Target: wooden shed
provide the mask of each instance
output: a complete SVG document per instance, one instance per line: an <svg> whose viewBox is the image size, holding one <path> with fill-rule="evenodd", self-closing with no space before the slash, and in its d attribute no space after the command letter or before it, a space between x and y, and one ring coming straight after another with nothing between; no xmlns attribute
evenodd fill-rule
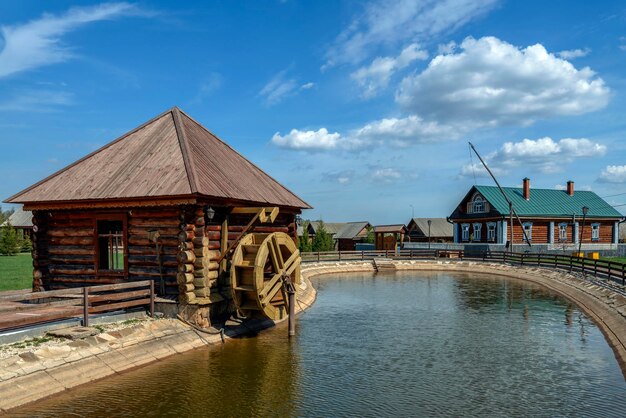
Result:
<svg viewBox="0 0 626 418"><path fill-rule="evenodd" d="M398 243L401 243L404 239L405 234L407 233L407 227L403 224L396 224L394 225L380 225L374 227L376 250L392 250L396 251Z"/></svg>
<svg viewBox="0 0 626 418"><path fill-rule="evenodd" d="M154 279L158 294L203 309L195 311L199 325L206 325L207 308L218 302L227 302L231 295L228 260L246 233L270 234L277 231L286 234L295 242L297 237L295 216L310 206L178 108L174 107L85 157L8 199L6 203L22 203L33 215L33 290L43 290ZM259 245L251 241L246 251L258 250ZM291 245L282 241L275 246L279 249Z"/></svg>

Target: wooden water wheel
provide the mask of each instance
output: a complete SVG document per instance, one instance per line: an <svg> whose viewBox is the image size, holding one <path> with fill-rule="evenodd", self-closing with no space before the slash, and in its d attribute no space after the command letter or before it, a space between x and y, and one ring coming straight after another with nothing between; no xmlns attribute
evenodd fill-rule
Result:
<svg viewBox="0 0 626 418"><path fill-rule="evenodd" d="M260 233L251 233L244 236L239 243L232 256L230 273L232 294L234 303L241 314L247 317L266 317L276 321L288 316L287 294L283 283L286 279L296 284L300 282L300 255L290 235L280 232L266 234Z"/></svg>

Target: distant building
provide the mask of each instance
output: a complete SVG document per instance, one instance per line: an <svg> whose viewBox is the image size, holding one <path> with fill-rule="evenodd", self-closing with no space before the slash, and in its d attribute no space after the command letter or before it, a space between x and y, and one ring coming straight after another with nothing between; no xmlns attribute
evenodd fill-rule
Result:
<svg viewBox="0 0 626 418"><path fill-rule="evenodd" d="M28 211L24 211L22 207L20 207L13 212L13 213L1 226L8 224L12 225L16 230L18 238L23 239L27 237L30 239L32 238L33 225L32 220L32 212Z"/></svg>
<svg viewBox="0 0 626 418"><path fill-rule="evenodd" d="M578 244L583 217L583 208L587 209L582 240L584 244L617 244L619 224L625 217L592 191L574 191L574 182L568 181L566 190L543 189L530 189L530 180L525 178L522 188L508 187L502 188L522 221L522 225L515 219L513 223L513 231L511 231L509 220L509 206L497 187L493 186L473 186L450 216L451 221L454 222L454 243L483 243L504 244L512 239L512 244L524 244L523 228L531 244Z"/></svg>
<svg viewBox="0 0 626 418"><path fill-rule="evenodd" d="M339 251L354 251L357 243L363 243L367 241L368 229L372 227L369 222L365 221L359 222L348 222L335 234L334 238L336 242L336 246Z"/></svg>
<svg viewBox="0 0 626 418"><path fill-rule="evenodd" d="M376 250L396 250L397 244L402 242L407 231L405 224L396 224L394 225L380 225L374 227Z"/></svg>
<svg viewBox="0 0 626 418"><path fill-rule="evenodd" d="M407 234L404 241L413 242L428 242L430 235L430 242L454 242L453 229L453 224L445 218L412 218L407 227Z"/></svg>

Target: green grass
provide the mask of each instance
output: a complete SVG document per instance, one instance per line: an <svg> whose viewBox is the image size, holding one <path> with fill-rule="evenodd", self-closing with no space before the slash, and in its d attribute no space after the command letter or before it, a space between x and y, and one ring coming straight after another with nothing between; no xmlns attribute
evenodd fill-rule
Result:
<svg viewBox="0 0 626 418"><path fill-rule="evenodd" d="M612 261L617 262L626 263L626 257L602 257L608 260L614 262Z"/></svg>
<svg viewBox="0 0 626 418"><path fill-rule="evenodd" d="M32 275L33 271L32 262L32 258L30 253L21 253L14 256L0 256L0 291L11 290L30 289L32 286Z"/></svg>

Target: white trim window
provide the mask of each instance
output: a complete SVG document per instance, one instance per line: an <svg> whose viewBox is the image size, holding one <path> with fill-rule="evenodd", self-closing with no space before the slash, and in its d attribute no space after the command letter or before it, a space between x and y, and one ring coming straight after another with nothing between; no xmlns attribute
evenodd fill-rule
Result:
<svg viewBox="0 0 626 418"><path fill-rule="evenodd" d="M559 235L558 233L558 238L560 242L566 242L567 240L567 230L568 224L565 222L558 224L558 229Z"/></svg>
<svg viewBox="0 0 626 418"><path fill-rule="evenodd" d="M490 242L495 242L496 238L496 223L494 222L491 222L487 223L487 241Z"/></svg>
<svg viewBox="0 0 626 418"><path fill-rule="evenodd" d="M472 205L472 213L482 213L486 212L486 203L483 197L479 195L476 195L473 200Z"/></svg>
<svg viewBox="0 0 626 418"><path fill-rule="evenodd" d="M527 222L523 223L523 228L525 232L525 235L523 239L525 242L528 241L532 241L532 222Z"/></svg>
<svg viewBox="0 0 626 418"><path fill-rule="evenodd" d="M481 241L481 235L482 227L482 223L474 223L473 226L473 240L471 241Z"/></svg>
<svg viewBox="0 0 626 418"><path fill-rule="evenodd" d="M470 233L469 231L470 225L468 224L461 224L461 226L462 238L461 236L462 241L469 241L469 237Z"/></svg>
<svg viewBox="0 0 626 418"><path fill-rule="evenodd" d="M595 223L591 224L591 240L594 241L599 241L600 239L600 224L598 223Z"/></svg>

